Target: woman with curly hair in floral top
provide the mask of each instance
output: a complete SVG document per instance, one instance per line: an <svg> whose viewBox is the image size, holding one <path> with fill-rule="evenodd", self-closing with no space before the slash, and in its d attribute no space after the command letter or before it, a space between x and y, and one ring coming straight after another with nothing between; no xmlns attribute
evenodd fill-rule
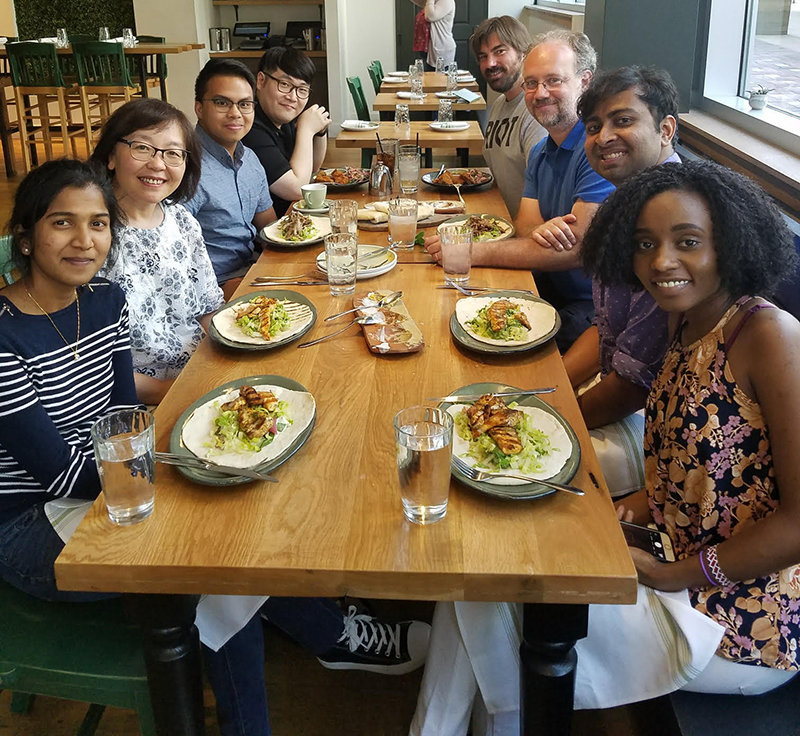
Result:
<svg viewBox="0 0 800 736"><path fill-rule="evenodd" d="M102 275L121 286L126 295L130 310L131 342L137 392L142 403L158 404L189 359L205 334L212 314L225 300L217 283L199 223L181 204L192 197L199 181L201 150L194 128L180 110L161 100L144 98L132 101L118 108L105 124L92 158L110 171L115 194L125 222L113 232L117 255L106 263Z"/></svg>
<svg viewBox="0 0 800 736"><path fill-rule="evenodd" d="M653 524L671 538L676 561L664 564L639 548L630 550L641 583L636 606L591 606L587 638L577 643L575 708L608 707L658 696L681 688L700 692L758 694L782 685L800 669L800 464L800 435L795 428L800 409L800 323L765 299L797 266L792 236L775 206L763 191L743 176L712 163L665 164L627 180L599 209L583 242L584 265L605 283L644 287L671 317L671 343L647 401L645 437L646 487L617 504L618 517L642 525ZM488 713L474 733L519 733L516 607L505 604L438 604L423 684L411 734L464 734L473 698L478 694Z"/></svg>

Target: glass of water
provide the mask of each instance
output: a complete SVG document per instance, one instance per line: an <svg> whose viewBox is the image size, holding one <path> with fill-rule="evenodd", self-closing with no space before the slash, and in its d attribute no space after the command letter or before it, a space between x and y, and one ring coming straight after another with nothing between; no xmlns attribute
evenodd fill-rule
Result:
<svg viewBox="0 0 800 736"><path fill-rule="evenodd" d="M155 444L155 427L153 415L149 411L137 410L120 410L102 417L93 424L91 433L103 494L111 521L121 525L129 525L142 521L151 515L154 507L154 490L155 468L154 450Z"/></svg>
<svg viewBox="0 0 800 736"><path fill-rule="evenodd" d="M66 28L58 28L56 38L56 48L67 48L69 45L68 33Z"/></svg>
<svg viewBox="0 0 800 736"><path fill-rule="evenodd" d="M440 56L436 57L435 72L438 73L445 73L446 69L444 58Z"/></svg>
<svg viewBox="0 0 800 736"><path fill-rule="evenodd" d="M394 250L408 250L413 248L416 231L418 204L416 200L412 199L399 198L390 200L388 214L389 240Z"/></svg>
<svg viewBox="0 0 800 736"><path fill-rule="evenodd" d="M341 233L349 233L355 236L357 233L357 214L358 206L355 200L342 199L340 200L332 200L329 209L329 216L332 233L336 234Z"/></svg>
<svg viewBox="0 0 800 736"><path fill-rule="evenodd" d="M415 67L417 68L419 77L423 79L424 71L424 64L422 58L417 58L414 63Z"/></svg>
<svg viewBox="0 0 800 736"><path fill-rule="evenodd" d="M400 188L402 194L413 194L417 192L419 187L420 163L420 148L415 145L403 145L399 147L398 161Z"/></svg>
<svg viewBox="0 0 800 736"><path fill-rule="evenodd" d="M395 416L393 422L395 432L396 458L401 495L404 514L409 521L420 524L430 524L439 521L446 515L450 482L450 471L454 422L452 416L438 407L416 406L401 410Z"/></svg>
<svg viewBox="0 0 800 736"><path fill-rule="evenodd" d="M438 116L438 122L445 123L449 123L453 121L453 112L451 99L441 99L439 103Z"/></svg>
<svg viewBox="0 0 800 736"><path fill-rule="evenodd" d="M445 283L457 283L461 285L468 284L470 275L473 239L472 229L465 225L442 227L440 234L442 261Z"/></svg>
<svg viewBox="0 0 800 736"><path fill-rule="evenodd" d="M410 91L412 95L415 99L423 99L424 95L423 90L423 81L422 77L417 77L410 79Z"/></svg>
<svg viewBox="0 0 800 736"><path fill-rule="evenodd" d="M357 235L345 232L331 234L325 237L325 250L326 254L329 289L332 296L340 296L354 294L357 272L358 246Z"/></svg>
<svg viewBox="0 0 800 736"><path fill-rule="evenodd" d="M411 128L409 104L397 104L395 109L394 130L394 134L397 139L408 139L411 135Z"/></svg>
<svg viewBox="0 0 800 736"><path fill-rule="evenodd" d="M102 41L106 41L110 40L110 35L108 27L100 27L98 34L98 40Z"/></svg>
<svg viewBox="0 0 800 736"><path fill-rule="evenodd" d="M123 47L128 48L134 48L136 45L136 39L131 28L123 28L122 35L122 43Z"/></svg>
<svg viewBox="0 0 800 736"><path fill-rule="evenodd" d="M446 92L455 92L458 86L457 64L454 62L449 65L446 71L447 75L446 86Z"/></svg>

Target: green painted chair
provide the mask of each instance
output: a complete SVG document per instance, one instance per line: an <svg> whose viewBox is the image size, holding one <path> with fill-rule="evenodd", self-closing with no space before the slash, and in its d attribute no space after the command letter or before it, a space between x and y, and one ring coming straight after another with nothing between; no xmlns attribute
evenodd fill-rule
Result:
<svg viewBox="0 0 800 736"><path fill-rule="evenodd" d="M11 247L12 239L10 235L0 236L0 288L15 282L19 279L20 273L15 264L12 257Z"/></svg>
<svg viewBox="0 0 800 736"><path fill-rule="evenodd" d="M384 70L383 72L382 64L380 60L374 60L371 64L375 69L378 75L379 79L382 79L384 75Z"/></svg>
<svg viewBox="0 0 800 736"><path fill-rule="evenodd" d="M17 42L6 45L15 92L25 174L32 169L31 147L35 150L37 137L41 136L47 160L54 158L52 127L60 126L60 140L64 149L62 155L67 155L67 146L71 143L73 156L77 157L75 136L80 135L80 129L70 132L72 121L71 113L80 106L74 96L78 88L64 79L55 44L32 42ZM57 112L50 111L53 102L57 103Z"/></svg>
<svg viewBox="0 0 800 736"><path fill-rule="evenodd" d="M373 84L374 90L377 95L379 93L382 81L382 74L379 73L375 65L380 63L378 62L372 62L368 67L368 72L370 77Z"/></svg>
<svg viewBox="0 0 800 736"><path fill-rule="evenodd" d="M91 603L50 603L31 597L0 581L0 619L3 633L0 637L0 688L13 691L12 708L13 712L25 712L35 694L91 703L77 736L92 736L107 705L138 711L141 736L155 736L155 726L146 675L139 628L126 622L120 598Z"/></svg>
<svg viewBox="0 0 800 736"><path fill-rule="evenodd" d="M94 146L94 131L99 130L112 113L112 103L117 102L127 103L132 96L140 92L139 87L132 81L122 43L93 41L73 43L73 55L77 66L80 101L88 152L92 153ZM94 116L93 111L98 111Z"/></svg>
<svg viewBox="0 0 800 736"><path fill-rule="evenodd" d="M148 87L160 87L160 81L157 64L160 56L160 61L163 66L165 79L166 79L168 71L167 66L167 54L162 54L158 55L154 54L143 58L145 66L145 76ZM126 57L129 64L129 72L132 79L140 82L139 61L139 57ZM166 39L162 36L144 35L137 35L136 38L139 43L164 43Z"/></svg>
<svg viewBox="0 0 800 736"><path fill-rule="evenodd" d="M366 101L360 77L347 77L346 81L354 103L356 114L358 119L368 121L370 120L369 110ZM371 149L362 149L362 159L361 164L362 168L369 168L371 165L372 156L375 155L375 148Z"/></svg>

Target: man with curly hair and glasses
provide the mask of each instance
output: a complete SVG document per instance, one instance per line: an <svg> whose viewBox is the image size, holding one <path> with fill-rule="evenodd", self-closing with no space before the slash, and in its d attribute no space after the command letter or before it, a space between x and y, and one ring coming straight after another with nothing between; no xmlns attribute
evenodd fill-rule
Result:
<svg viewBox="0 0 800 736"><path fill-rule="evenodd" d="M279 217L286 213L292 201L302 199L301 186L309 183L312 176L322 164L327 148L327 131L331 121L328 111L322 106L313 104L306 108L311 92L311 85L316 69L313 61L302 51L289 47L275 47L265 52L260 61L256 82L257 104L252 128L242 142L256 153L266 173L276 212Z"/></svg>

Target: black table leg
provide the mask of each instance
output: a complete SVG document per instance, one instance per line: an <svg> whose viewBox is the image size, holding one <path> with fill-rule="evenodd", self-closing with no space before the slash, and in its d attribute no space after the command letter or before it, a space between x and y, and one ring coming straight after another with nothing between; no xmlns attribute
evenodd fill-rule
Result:
<svg viewBox="0 0 800 736"><path fill-rule="evenodd" d="M158 736L205 736L205 730L199 635L194 623L198 597L174 595L126 595L126 605L136 623L140 625L143 632L145 661L157 732Z"/></svg>
<svg viewBox="0 0 800 736"><path fill-rule="evenodd" d="M156 68L159 79L161 98L164 101L168 101L166 79L165 58L165 54L158 54L156 57Z"/></svg>
<svg viewBox="0 0 800 736"><path fill-rule="evenodd" d="M139 71L139 80L141 92L141 96L144 98L149 97L147 83L147 74L146 57L140 54L137 58L137 63Z"/></svg>
<svg viewBox="0 0 800 736"><path fill-rule="evenodd" d="M465 168L469 168L469 148L458 148L456 153L460 156L461 162L461 166Z"/></svg>
<svg viewBox="0 0 800 736"><path fill-rule="evenodd" d="M432 155L432 148L425 148L424 151L424 168L433 168Z"/></svg>
<svg viewBox="0 0 800 736"><path fill-rule="evenodd" d="M522 666L521 687L521 732L523 736L568 736L571 728L577 657L574 647L576 641L586 636L588 623L588 605L525 604L523 618L523 638L520 650Z"/></svg>

